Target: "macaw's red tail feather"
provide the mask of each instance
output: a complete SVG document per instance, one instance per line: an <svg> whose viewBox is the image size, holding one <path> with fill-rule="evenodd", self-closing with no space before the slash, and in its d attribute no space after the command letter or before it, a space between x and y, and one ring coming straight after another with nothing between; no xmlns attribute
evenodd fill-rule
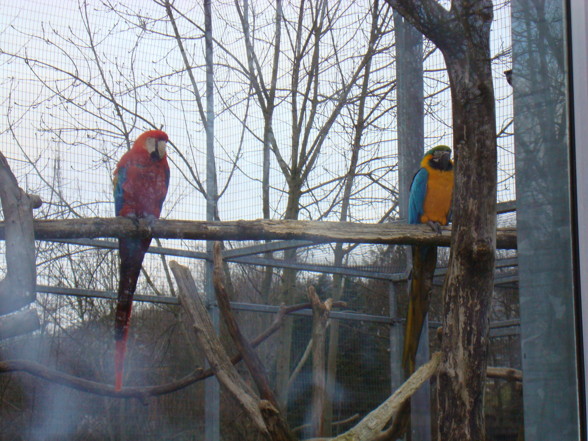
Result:
<svg viewBox="0 0 588 441"><path fill-rule="evenodd" d="M125 335L123 339L116 341L115 358L115 390L120 391L122 387L123 376L124 368L124 362L126 351L126 344L127 340Z"/></svg>
<svg viewBox="0 0 588 441"><path fill-rule="evenodd" d="M115 340L116 344L115 353L115 390L118 391L122 388L122 382L128 334L132 309L132 295L119 296L119 301L117 305L115 320Z"/></svg>
<svg viewBox="0 0 588 441"><path fill-rule="evenodd" d="M137 285L137 281L139 277L144 256L150 244L151 238L141 239L130 239L122 238L119 240L120 268L120 277L118 291L118 297L115 315L115 339L116 343L115 360L115 389L119 391L122 386L122 381L127 339L132 309L133 296Z"/></svg>

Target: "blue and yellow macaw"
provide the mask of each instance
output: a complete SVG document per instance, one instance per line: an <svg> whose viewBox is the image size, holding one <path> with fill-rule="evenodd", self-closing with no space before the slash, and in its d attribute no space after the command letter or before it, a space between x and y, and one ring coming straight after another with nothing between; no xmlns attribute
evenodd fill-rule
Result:
<svg viewBox="0 0 588 441"><path fill-rule="evenodd" d="M167 134L159 130L151 130L140 135L134 143L132 148L123 155L116 167L113 181L114 187L115 215L128 217L136 220L142 218L150 220L159 218L169 184L170 173L166 154ZM119 238L120 274L115 322L115 390L121 390L126 346L133 299L145 254L149 247L152 238Z"/></svg>
<svg viewBox="0 0 588 441"><path fill-rule="evenodd" d="M429 224L435 231L440 232L440 226L448 223L450 216L454 180L453 163L451 159L451 149L447 146L441 145L435 147L427 152L421 162L420 168L414 177L410 190L408 220L409 224ZM406 322L402 362L406 377L410 376L415 370L415 360L424 321L428 311L430 296L437 257L437 248L433 246L412 246L413 265L409 296L409 302Z"/></svg>

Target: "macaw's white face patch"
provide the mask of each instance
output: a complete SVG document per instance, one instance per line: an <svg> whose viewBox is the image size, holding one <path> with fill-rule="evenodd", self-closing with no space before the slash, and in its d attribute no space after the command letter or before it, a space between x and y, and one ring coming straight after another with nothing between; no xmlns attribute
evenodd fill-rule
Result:
<svg viewBox="0 0 588 441"><path fill-rule="evenodd" d="M149 137L146 141L145 147L152 159L156 160L163 159L166 154L166 145L168 143L164 140L159 140L155 138Z"/></svg>

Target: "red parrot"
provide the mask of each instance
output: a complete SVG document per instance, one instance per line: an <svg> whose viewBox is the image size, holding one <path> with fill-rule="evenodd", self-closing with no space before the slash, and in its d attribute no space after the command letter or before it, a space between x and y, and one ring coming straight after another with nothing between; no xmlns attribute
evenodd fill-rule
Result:
<svg viewBox="0 0 588 441"><path fill-rule="evenodd" d="M152 220L159 218L162 206L167 193L170 174L166 154L167 133L159 130L150 130L140 135L134 143L131 149L122 156L115 169L113 182L114 186L115 214L137 220L141 218ZM120 274L115 322L115 339L116 343L115 362L115 390L121 390L126 346L133 299L144 256L150 245L151 237L145 238L119 238Z"/></svg>

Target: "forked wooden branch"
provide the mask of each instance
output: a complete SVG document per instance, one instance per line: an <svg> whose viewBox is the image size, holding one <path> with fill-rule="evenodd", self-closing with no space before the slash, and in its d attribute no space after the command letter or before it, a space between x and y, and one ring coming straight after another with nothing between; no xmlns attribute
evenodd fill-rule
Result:
<svg viewBox="0 0 588 441"><path fill-rule="evenodd" d="M259 432L268 438L269 434L259 407L259 401L252 390L242 379L229 359L215 330L205 306L197 291L194 281L187 267L182 266L172 260L170 267L178 285L178 292L181 303L193 321L193 327L198 341L214 373L218 380L241 407L244 412L249 416Z"/></svg>
<svg viewBox="0 0 588 441"><path fill-rule="evenodd" d="M37 312L33 309L26 309L0 318L0 338L4 339L32 332L40 328L40 321Z"/></svg>
<svg viewBox="0 0 588 441"><path fill-rule="evenodd" d="M220 311L228 331L244 361L262 398L269 401L275 406L277 406L277 401L273 392L270 387L265 368L259 357L241 331L233 314L228 294L225 289L223 279L223 264L221 252L220 242L214 243L213 256L214 265L213 274L213 282Z"/></svg>
<svg viewBox="0 0 588 441"><path fill-rule="evenodd" d="M264 365L252 346L242 333L232 312L229 296L225 289L223 279L223 265L220 242L214 243L213 256L214 263L213 272L213 282L220 311L229 333L244 361L263 400L267 401L262 408L264 419L268 424L268 419L272 421L268 425L268 430L272 436L272 440L294 440L295 438L280 411L277 400L269 384Z"/></svg>

